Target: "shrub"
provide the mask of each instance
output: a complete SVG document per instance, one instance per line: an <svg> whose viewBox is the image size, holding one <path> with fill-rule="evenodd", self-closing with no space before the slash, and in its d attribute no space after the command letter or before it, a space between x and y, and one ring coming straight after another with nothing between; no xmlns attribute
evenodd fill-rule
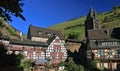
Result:
<svg viewBox="0 0 120 71"><path fill-rule="evenodd" d="M92 62L91 60L92 68L97 68L97 65L98 61L94 60Z"/></svg>
<svg viewBox="0 0 120 71"><path fill-rule="evenodd" d="M120 6L114 6L113 9L114 10L120 9Z"/></svg>
<svg viewBox="0 0 120 71"><path fill-rule="evenodd" d="M75 64L75 63L72 57L69 57L66 62L65 65L67 71L84 71L84 67L81 65L79 65Z"/></svg>
<svg viewBox="0 0 120 71"><path fill-rule="evenodd" d="M7 27L6 28L10 34L10 35L14 36L18 36L17 35L11 28Z"/></svg>

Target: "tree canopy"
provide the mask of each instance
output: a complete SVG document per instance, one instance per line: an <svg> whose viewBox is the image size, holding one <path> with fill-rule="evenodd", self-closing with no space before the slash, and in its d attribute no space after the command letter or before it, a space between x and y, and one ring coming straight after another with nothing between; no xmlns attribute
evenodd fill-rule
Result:
<svg viewBox="0 0 120 71"><path fill-rule="evenodd" d="M70 33L68 35L68 39L73 39L77 40L79 36L78 32L76 31L70 31Z"/></svg>
<svg viewBox="0 0 120 71"><path fill-rule="evenodd" d="M7 21L12 21L11 16L12 15L16 17L20 17L21 19L25 21L26 20L24 16L22 15L23 9L22 10L23 4L24 6L23 0L0 0L0 16L2 17Z"/></svg>
<svg viewBox="0 0 120 71"><path fill-rule="evenodd" d="M115 6L114 5L113 10L120 9L120 6Z"/></svg>
<svg viewBox="0 0 120 71"><path fill-rule="evenodd" d="M69 71L84 71L84 69L82 65L77 65L74 61L72 57L68 57L65 63L62 63L62 65L64 65L66 70ZM61 65L61 64L60 63L60 65Z"/></svg>

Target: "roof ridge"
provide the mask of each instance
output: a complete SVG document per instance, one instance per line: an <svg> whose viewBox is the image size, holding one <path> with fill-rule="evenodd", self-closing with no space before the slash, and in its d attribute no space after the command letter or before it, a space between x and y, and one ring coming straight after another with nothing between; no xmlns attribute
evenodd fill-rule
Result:
<svg viewBox="0 0 120 71"><path fill-rule="evenodd" d="M47 28L40 27L31 25L29 26L32 27L40 29L44 29L54 31L58 31L60 30L55 30Z"/></svg>

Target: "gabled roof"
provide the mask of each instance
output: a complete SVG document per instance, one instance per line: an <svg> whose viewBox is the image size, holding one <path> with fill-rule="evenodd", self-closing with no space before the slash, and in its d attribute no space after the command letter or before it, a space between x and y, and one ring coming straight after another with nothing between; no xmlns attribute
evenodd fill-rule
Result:
<svg viewBox="0 0 120 71"><path fill-rule="evenodd" d="M47 40L47 44L49 45L56 37L57 36L54 36L52 37Z"/></svg>
<svg viewBox="0 0 120 71"><path fill-rule="evenodd" d="M98 40L99 38L99 40L103 39L101 40L106 39L120 39L120 27L116 28L108 29L104 29L92 30L88 30L88 38L91 40Z"/></svg>
<svg viewBox="0 0 120 71"><path fill-rule="evenodd" d="M38 37L49 38L55 35L59 35L62 40L63 38L63 36L61 32L57 30L55 30L43 28L38 27L30 25L29 27L29 31L27 31L31 33L27 35L30 35L32 37ZM52 36L48 36L47 33L50 33L51 35ZM39 32L42 32L42 34L39 34Z"/></svg>
<svg viewBox="0 0 120 71"><path fill-rule="evenodd" d="M27 40L22 41L18 40L10 40L10 44L16 44L23 45L34 46L38 46L47 47L48 45L44 42L40 42Z"/></svg>

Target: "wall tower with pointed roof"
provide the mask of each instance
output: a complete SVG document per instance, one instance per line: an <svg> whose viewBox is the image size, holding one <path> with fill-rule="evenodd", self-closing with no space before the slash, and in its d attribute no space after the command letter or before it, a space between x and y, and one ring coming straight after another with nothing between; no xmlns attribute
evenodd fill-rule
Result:
<svg viewBox="0 0 120 71"><path fill-rule="evenodd" d="M87 37L88 36L87 31L88 30L92 29L95 30L100 28L99 25L96 13L91 7L90 10L85 21L85 36Z"/></svg>

